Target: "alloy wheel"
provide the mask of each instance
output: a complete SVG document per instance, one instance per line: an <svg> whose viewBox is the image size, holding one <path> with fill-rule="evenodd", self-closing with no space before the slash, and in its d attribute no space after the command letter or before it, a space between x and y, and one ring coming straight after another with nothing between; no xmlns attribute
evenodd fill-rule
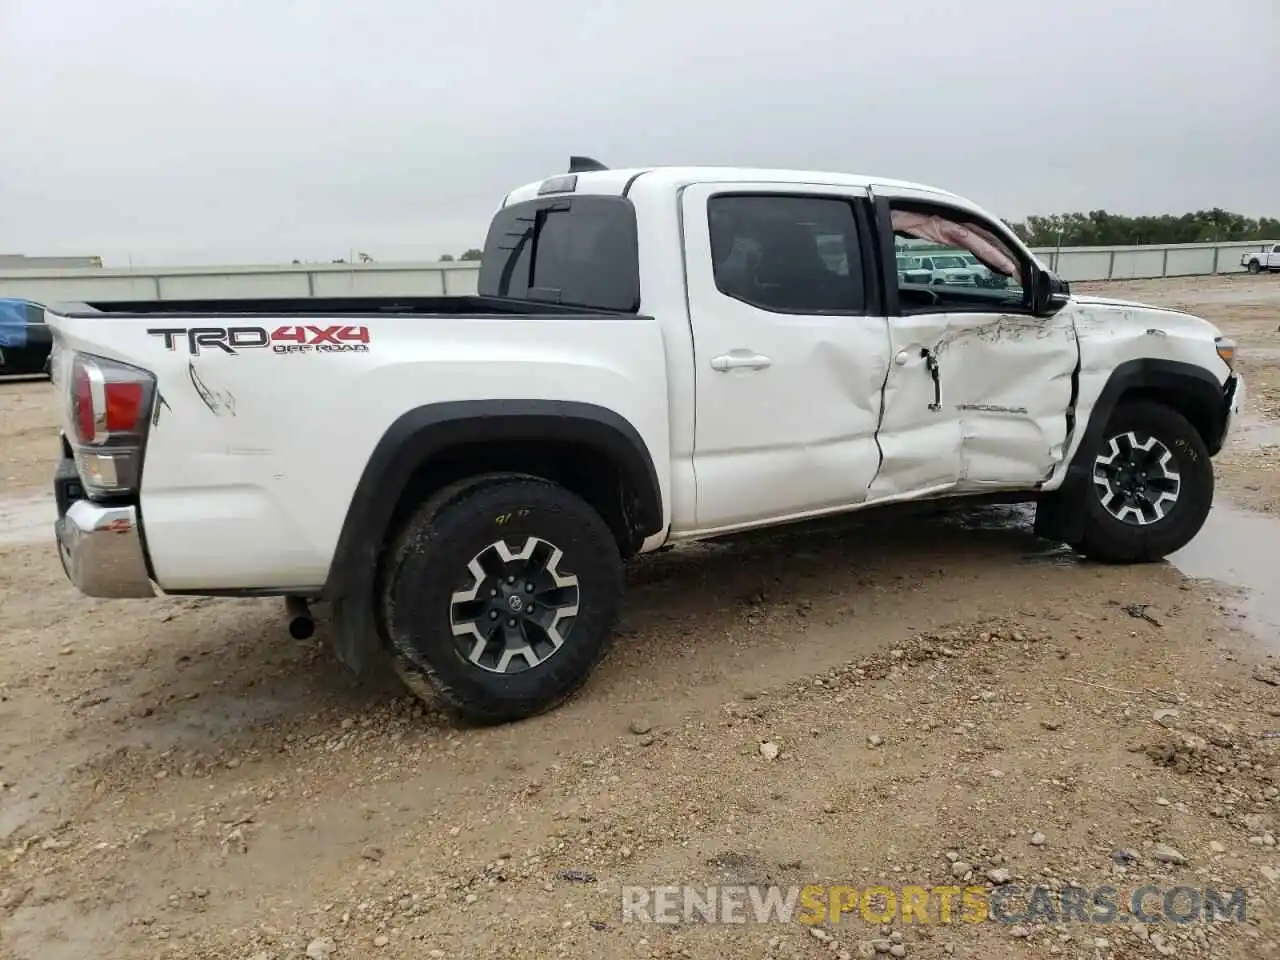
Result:
<svg viewBox="0 0 1280 960"><path fill-rule="evenodd" d="M578 614L580 599L578 576L560 570L564 552L546 540L530 536L517 550L501 539L481 549L467 565L467 584L453 593L450 602L451 627L460 655L477 667L498 674L518 673L537 667L557 652L567 640Z"/></svg>
<svg viewBox="0 0 1280 960"><path fill-rule="evenodd" d="M1176 505L1181 491L1181 478L1174 455L1165 444L1153 436L1131 430L1112 437L1095 460L1093 480L1101 505L1111 516L1127 524L1145 526L1163 520Z"/></svg>

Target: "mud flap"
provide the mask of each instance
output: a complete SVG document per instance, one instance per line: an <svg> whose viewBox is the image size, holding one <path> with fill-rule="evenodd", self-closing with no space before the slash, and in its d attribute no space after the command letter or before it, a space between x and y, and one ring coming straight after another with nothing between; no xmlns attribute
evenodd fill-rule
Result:
<svg viewBox="0 0 1280 960"><path fill-rule="evenodd" d="M338 598L331 602L331 637L330 646L336 658L354 674L358 680L367 679L373 672L370 668L385 655L373 609L369 603L356 601L346 598Z"/></svg>
<svg viewBox="0 0 1280 960"><path fill-rule="evenodd" d="M1083 515L1082 478L1069 474L1066 480L1058 490L1045 496L1037 502L1033 531L1036 536L1050 541L1068 544L1078 544L1083 537Z"/></svg>

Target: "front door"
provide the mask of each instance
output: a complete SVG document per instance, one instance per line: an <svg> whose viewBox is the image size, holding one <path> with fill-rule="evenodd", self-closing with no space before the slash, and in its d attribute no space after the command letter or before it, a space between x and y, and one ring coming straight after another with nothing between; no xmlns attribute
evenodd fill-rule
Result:
<svg viewBox="0 0 1280 960"><path fill-rule="evenodd" d="M936 268L932 284L890 273L889 326L893 363L886 383L884 416L879 436L884 462L871 490L872 500L937 493L1029 488L1046 478L1064 457L1073 374L1079 357L1074 328L1067 311L1048 317L1032 316L1022 279L1031 276L1031 257L1001 228L975 210L939 202L923 192L877 188L876 221L901 251L927 250ZM975 252L984 265L970 267L960 254Z"/></svg>
<svg viewBox="0 0 1280 960"><path fill-rule="evenodd" d="M694 466L697 480L697 528L705 533L834 510L864 502L881 460L876 435L889 356L888 328L871 277L869 208L863 191L835 186L748 184L698 184L684 189L681 201L690 314L694 339L696 410Z"/></svg>

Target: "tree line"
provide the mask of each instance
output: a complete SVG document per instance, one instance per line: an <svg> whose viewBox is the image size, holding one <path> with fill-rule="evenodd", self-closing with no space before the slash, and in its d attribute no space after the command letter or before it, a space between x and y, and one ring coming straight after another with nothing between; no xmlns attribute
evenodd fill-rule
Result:
<svg viewBox="0 0 1280 960"><path fill-rule="evenodd" d="M465 261L478 261L482 259L482 251L477 248L470 248L464 252L457 258L450 254L444 254L439 258L440 262L452 262L456 260Z"/></svg>
<svg viewBox="0 0 1280 960"><path fill-rule="evenodd" d="M1252 218L1218 208L1179 215L1129 216L1108 213L1104 210L1042 216L1029 216L1022 222L1004 222L1031 247L1136 245L1141 244L1175 244L1209 242L1280 240L1280 219L1267 217Z"/></svg>

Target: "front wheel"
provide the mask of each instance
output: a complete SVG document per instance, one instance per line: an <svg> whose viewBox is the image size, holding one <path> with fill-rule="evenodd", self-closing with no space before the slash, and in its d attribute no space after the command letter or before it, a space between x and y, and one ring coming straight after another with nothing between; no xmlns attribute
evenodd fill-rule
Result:
<svg viewBox="0 0 1280 960"><path fill-rule="evenodd" d="M1193 540L1206 520L1214 496L1214 477L1211 459L1203 439L1186 418L1168 406L1150 401L1123 402L1114 412L1093 455L1091 482L1083 491L1083 538L1074 547L1090 558L1109 563L1136 563L1160 560Z"/></svg>
<svg viewBox="0 0 1280 960"><path fill-rule="evenodd" d="M453 712L475 723L499 723L522 719L557 705L580 688L609 647L622 590L622 563L616 541L603 519L579 497L555 484L526 476L498 476L456 485L425 503L408 521L388 552L382 578L382 616L397 672L415 693L434 692Z"/></svg>

